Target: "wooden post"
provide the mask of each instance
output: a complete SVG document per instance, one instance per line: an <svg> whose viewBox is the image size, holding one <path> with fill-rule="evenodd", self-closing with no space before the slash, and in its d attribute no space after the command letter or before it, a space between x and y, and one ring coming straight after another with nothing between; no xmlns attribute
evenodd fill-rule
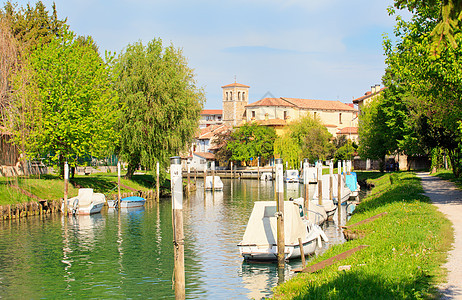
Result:
<svg viewBox="0 0 462 300"><path fill-rule="evenodd" d="M309 191L309 180L308 175L309 161L308 159L304 159L303 166L303 171L304 187L305 191L304 208L305 209L304 213L307 219L308 221L309 219L309 208L310 204Z"/></svg>
<svg viewBox="0 0 462 300"><path fill-rule="evenodd" d="M177 156L171 158L171 183L173 228L174 244L174 286L176 299L185 299L185 280L184 257L184 244L183 221L183 190L182 181L181 158Z"/></svg>
<svg viewBox="0 0 462 300"><path fill-rule="evenodd" d="M283 160L279 157L276 161L276 179L277 201L277 252L278 268L285 268L285 248L284 225L284 201L283 196L284 192L283 171Z"/></svg>
<svg viewBox="0 0 462 300"><path fill-rule="evenodd" d="M329 166L329 199L333 201L334 197L333 188L333 179L334 181L333 172L333 161L330 161Z"/></svg>
<svg viewBox="0 0 462 300"><path fill-rule="evenodd" d="M231 178L233 179L234 178L233 173L233 163L231 160Z"/></svg>
<svg viewBox="0 0 462 300"><path fill-rule="evenodd" d="M69 170L69 166L67 162L67 160L64 165L64 214L67 215L69 211L68 210L68 188Z"/></svg>
<svg viewBox="0 0 462 300"><path fill-rule="evenodd" d="M160 164L158 161L156 164L156 201L159 202L160 200L160 178L159 180L160 174Z"/></svg>
<svg viewBox="0 0 462 300"><path fill-rule="evenodd" d="M212 176L212 192L216 191L215 190L215 161L213 161L211 162Z"/></svg>
<svg viewBox="0 0 462 300"><path fill-rule="evenodd" d="M305 268L306 263L305 260L305 256L303 246L302 239L300 238L298 238L299 245L301 258L302 266L302 268Z"/></svg>
<svg viewBox="0 0 462 300"><path fill-rule="evenodd" d="M344 159L342 163L343 165L343 178L345 182L346 180L346 162Z"/></svg>
<svg viewBox="0 0 462 300"><path fill-rule="evenodd" d="M342 182L341 165L341 161L338 161L338 175L337 173L338 179L338 192L337 190L338 205L337 210L338 208L338 225L340 229L341 223L341 213L342 195L342 191L343 187Z"/></svg>
<svg viewBox="0 0 462 300"><path fill-rule="evenodd" d="M118 196L117 207L120 208L121 194L121 188L120 190L121 184L121 165L119 160L117 164L118 178Z"/></svg>
<svg viewBox="0 0 462 300"><path fill-rule="evenodd" d="M257 160L257 180L261 179L260 178L260 157L258 157Z"/></svg>
<svg viewBox="0 0 462 300"><path fill-rule="evenodd" d="M317 183L318 187L318 204L321 205L322 205L323 201L322 184L322 165L319 161L318 166L317 172L318 174L318 179Z"/></svg>
<svg viewBox="0 0 462 300"><path fill-rule="evenodd" d="M187 195L189 198L190 190L190 162L188 159L187 164L187 191L188 195Z"/></svg>

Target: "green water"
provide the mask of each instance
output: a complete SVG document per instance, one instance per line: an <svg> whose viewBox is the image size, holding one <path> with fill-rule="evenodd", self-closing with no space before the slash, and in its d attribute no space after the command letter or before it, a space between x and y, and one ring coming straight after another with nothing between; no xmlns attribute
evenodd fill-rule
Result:
<svg viewBox="0 0 462 300"><path fill-rule="evenodd" d="M140 298L144 299L175 298L172 288L173 256L171 205L170 199L164 199L161 203L147 202L146 208L130 211L103 210L101 214L89 216L63 217L59 215L44 217L34 217L0 223L0 298L56 299L63 298ZM287 265L284 276L278 275L275 264L244 264L236 245L241 241L254 201L274 199L272 182L260 182L256 180L224 180L224 192L206 193L200 188L188 199L184 199L185 265L186 273L186 295L188 299L237 299L260 298L271 295L271 288L293 275L292 269L300 267L300 261L292 262ZM286 194L297 198L301 191L297 187Z"/></svg>

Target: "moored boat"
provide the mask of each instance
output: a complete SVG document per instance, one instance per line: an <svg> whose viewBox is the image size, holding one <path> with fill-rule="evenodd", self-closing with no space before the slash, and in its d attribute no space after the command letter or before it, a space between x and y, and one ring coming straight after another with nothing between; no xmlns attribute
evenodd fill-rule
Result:
<svg viewBox="0 0 462 300"><path fill-rule="evenodd" d="M94 193L92 188L81 188L78 192L78 196L70 198L67 201L68 210L74 214L87 215L93 214L101 212L103 206L106 201L104 194L100 193ZM62 211L64 211L64 201L62 207Z"/></svg>
<svg viewBox="0 0 462 300"><path fill-rule="evenodd" d="M126 197L121 199L120 203L120 207L122 208L126 208L141 207L145 205L146 199L142 197L136 196L129 196L131 197ZM109 208L112 208L117 207L117 200L108 200L107 203Z"/></svg>
<svg viewBox="0 0 462 300"><path fill-rule="evenodd" d="M285 173L284 177L284 181L290 183L298 183L300 179L299 175L299 171L297 170L286 170Z"/></svg>
<svg viewBox="0 0 462 300"><path fill-rule="evenodd" d="M205 183L205 189L208 190L223 190L223 183L220 177L221 176L206 176Z"/></svg>
<svg viewBox="0 0 462 300"><path fill-rule="evenodd" d="M277 232L276 201L257 201L255 203L242 240L238 245L240 253L245 260L260 260L264 261L277 259ZM300 257L301 253L298 238L302 240L303 251L305 255L313 254L317 247L322 247L322 236L326 237L319 226L315 224L305 222L300 213L299 205L291 201L284 201L284 211L285 259L290 259Z"/></svg>

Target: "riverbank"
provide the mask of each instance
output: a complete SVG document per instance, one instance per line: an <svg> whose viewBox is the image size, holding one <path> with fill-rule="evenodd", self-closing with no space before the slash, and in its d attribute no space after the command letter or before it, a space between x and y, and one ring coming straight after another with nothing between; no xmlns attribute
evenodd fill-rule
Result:
<svg viewBox="0 0 462 300"><path fill-rule="evenodd" d="M308 262L311 265L361 245L369 246L347 258L313 274L300 274L274 289L274 298L279 299L301 298L306 299L363 299L374 298L378 299L429 298L439 297L438 284L442 282L444 275L442 267L447 257L447 251L453 241L453 231L450 223L424 195L420 181L413 173L388 173L377 177L377 173L364 172L360 176L370 176L374 178L369 180L375 187L369 196L359 204L355 213L347 225L352 224L387 211L387 215L372 222L358 226L354 229L362 238L334 246L322 255ZM339 271L339 266L349 266L344 270Z"/></svg>

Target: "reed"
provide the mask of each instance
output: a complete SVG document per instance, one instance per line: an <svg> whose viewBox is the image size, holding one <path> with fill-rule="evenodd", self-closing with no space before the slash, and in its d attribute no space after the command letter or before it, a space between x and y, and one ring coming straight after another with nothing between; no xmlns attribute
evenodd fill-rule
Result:
<svg viewBox="0 0 462 300"><path fill-rule="evenodd" d="M445 274L441 266L445 261L453 239L453 232L450 222L430 203L428 198L422 195L423 191L418 178L412 173L404 173L382 174L379 178L375 172L369 175L376 178L371 181L375 186L371 193L358 207L353 217L348 223L352 224L383 212L389 213L371 223L364 224L354 228L363 232L365 237L334 246L320 256L307 263L308 266L360 245L370 245L367 248L338 263L312 274L300 274L274 289L274 298L279 299L425 299L438 297L436 285L443 280ZM339 265L352 265L349 270L338 271ZM368 176L366 172L360 175L364 178Z"/></svg>

